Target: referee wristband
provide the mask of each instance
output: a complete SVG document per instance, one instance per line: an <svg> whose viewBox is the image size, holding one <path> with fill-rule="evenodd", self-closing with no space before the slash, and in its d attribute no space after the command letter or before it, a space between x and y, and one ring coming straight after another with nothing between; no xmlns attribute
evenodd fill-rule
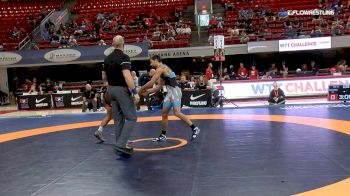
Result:
<svg viewBox="0 0 350 196"><path fill-rule="evenodd" d="M134 90L133 88L130 92L133 94L131 95L136 95L137 93L137 91L135 87Z"/></svg>

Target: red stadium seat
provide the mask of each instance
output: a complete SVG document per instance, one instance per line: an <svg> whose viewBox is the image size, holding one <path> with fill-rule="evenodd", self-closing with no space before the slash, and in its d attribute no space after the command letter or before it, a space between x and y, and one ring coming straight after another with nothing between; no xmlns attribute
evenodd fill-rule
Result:
<svg viewBox="0 0 350 196"><path fill-rule="evenodd" d="M16 40L10 39L10 31L15 27L19 28L17 29L23 28L27 33L32 31L31 27L28 23L28 17L32 15L39 24L40 12L44 7L50 10L55 9L60 9L61 5L64 0L52 1L36 0L34 5L33 1L23 0L15 0L17 1L0 2L0 32L1 34L5 33L5 36L0 36L0 43L4 43L4 46L14 49L18 44L22 40L20 39ZM10 46L6 43L11 43L11 46Z"/></svg>

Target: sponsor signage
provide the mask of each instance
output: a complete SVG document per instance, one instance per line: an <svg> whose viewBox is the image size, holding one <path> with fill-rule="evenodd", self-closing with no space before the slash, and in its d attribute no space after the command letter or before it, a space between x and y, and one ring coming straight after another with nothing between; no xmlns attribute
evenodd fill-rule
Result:
<svg viewBox="0 0 350 196"><path fill-rule="evenodd" d="M140 46L134 45L125 45L124 48L124 53L128 55L130 58L135 57L141 54L143 50ZM107 56L112 53L115 49L114 47L110 47L108 48L104 51L104 55Z"/></svg>
<svg viewBox="0 0 350 196"><path fill-rule="evenodd" d="M0 52L0 65L9 65L19 63L17 62L21 61L22 57L21 55L13 52Z"/></svg>
<svg viewBox="0 0 350 196"><path fill-rule="evenodd" d="M184 106L193 107L210 107L211 105L211 90L193 90L189 91L182 91L182 103Z"/></svg>
<svg viewBox="0 0 350 196"><path fill-rule="evenodd" d="M51 96L49 95L27 95L23 96L23 95L17 97L18 107L18 109L46 109L51 108Z"/></svg>
<svg viewBox="0 0 350 196"><path fill-rule="evenodd" d="M52 107L59 108L68 108L81 107L83 103L83 94L81 93L69 93L65 94L61 94L43 95L24 95L18 96L17 100L18 104L18 109L47 109Z"/></svg>
<svg viewBox="0 0 350 196"><path fill-rule="evenodd" d="M80 58L81 56L81 52L77 50L73 49L58 49L46 53L44 56L45 59L52 62L69 62L74 61Z"/></svg>
<svg viewBox="0 0 350 196"><path fill-rule="evenodd" d="M326 49L331 48L331 37L318 37L320 38L315 38L297 39L279 40L279 50L280 52L287 51L294 51L307 50L322 49Z"/></svg>
<svg viewBox="0 0 350 196"><path fill-rule="evenodd" d="M277 81L278 86L283 90L287 97L309 96L326 95L328 94L328 89L329 85L336 84L350 84L350 76L342 76L340 77L323 77L307 78L289 79L281 80ZM225 92L225 97L228 99L238 99L261 98L268 98L269 94L273 88L272 85L273 81L258 80L250 82L246 81L223 82L221 86L224 86ZM217 82L215 85L219 85Z"/></svg>
<svg viewBox="0 0 350 196"><path fill-rule="evenodd" d="M53 94L52 97L53 95L54 106L58 108L64 108L64 107L68 108L81 107L83 103L83 94L81 93L70 93L68 94Z"/></svg>
<svg viewBox="0 0 350 196"><path fill-rule="evenodd" d="M155 55L159 55L162 59L169 58L175 58L194 57L198 57L213 56L213 46L208 46L206 47L192 47L180 48L172 49L150 50L149 53L149 57L151 57ZM245 45L232 45L230 46L225 46L225 55L242 54L246 54L247 50Z"/></svg>
<svg viewBox="0 0 350 196"><path fill-rule="evenodd" d="M149 53L149 57L151 57L155 55L159 55L162 58L177 58L186 57L190 57L194 56L194 51L190 51L190 49L184 49L185 50L168 51L170 50L154 51ZM198 56L200 56L199 53Z"/></svg>
<svg viewBox="0 0 350 196"><path fill-rule="evenodd" d="M44 108L49 107L51 101L50 98L52 97L47 98L49 97L46 97L42 98L39 99L37 97L35 100L35 107L38 108Z"/></svg>
<svg viewBox="0 0 350 196"><path fill-rule="evenodd" d="M107 46L82 46L69 49L55 49L29 50L25 50L10 52L0 52L0 65L7 66L19 66L38 65L67 63L71 62L82 61L103 61L105 58L114 48ZM139 43L134 45L125 45L125 53L129 55L132 58L148 58L148 45L145 43Z"/></svg>
<svg viewBox="0 0 350 196"><path fill-rule="evenodd" d="M278 42L276 41L261 41L257 42L248 42L247 47L248 54L249 53L256 53L273 52L278 52L279 50L278 46Z"/></svg>

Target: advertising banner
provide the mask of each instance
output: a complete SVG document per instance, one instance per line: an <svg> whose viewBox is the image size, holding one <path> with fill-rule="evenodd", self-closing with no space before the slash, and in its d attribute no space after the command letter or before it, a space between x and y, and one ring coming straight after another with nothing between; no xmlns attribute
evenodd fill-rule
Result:
<svg viewBox="0 0 350 196"><path fill-rule="evenodd" d="M192 90L188 91L182 91L182 103L184 106L193 107L210 107L211 105L211 90Z"/></svg>
<svg viewBox="0 0 350 196"><path fill-rule="evenodd" d="M62 49L54 48L50 49L34 50L25 50L9 52L0 52L0 65L20 65L37 64L37 65L49 63L66 63L78 61L94 61L99 60L103 61L114 49L113 47L109 46L83 46L79 47ZM137 57L148 57L148 44L144 43L125 45L124 52L129 55L130 58Z"/></svg>
<svg viewBox="0 0 350 196"><path fill-rule="evenodd" d="M284 92L287 97L309 96L326 95L328 94L328 89L329 85L336 84L350 84L350 76L342 76L340 77L325 77L305 78L277 80L278 85ZM254 81L241 81L223 82L222 85L225 90L225 97L228 99L238 99L261 98L268 98L269 94L273 88L273 81L259 80ZM214 85L219 85L218 83Z"/></svg>
<svg viewBox="0 0 350 196"><path fill-rule="evenodd" d="M331 37L320 37L316 38L313 38L297 39L279 40L279 50L280 52L287 51L295 51L306 50L323 49L327 49L332 47L331 42Z"/></svg>
<svg viewBox="0 0 350 196"><path fill-rule="evenodd" d="M71 108L78 107L78 108L82 107L83 101L83 93L73 93L69 94L54 94L52 95L53 97L54 106L57 108Z"/></svg>
<svg viewBox="0 0 350 196"><path fill-rule="evenodd" d="M18 107L19 110L26 109L46 109L51 108L51 95L23 95L17 97Z"/></svg>

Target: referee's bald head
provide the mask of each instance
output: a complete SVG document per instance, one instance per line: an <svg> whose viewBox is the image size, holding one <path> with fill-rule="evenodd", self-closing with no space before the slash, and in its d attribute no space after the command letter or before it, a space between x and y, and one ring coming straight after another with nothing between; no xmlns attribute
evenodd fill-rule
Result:
<svg viewBox="0 0 350 196"><path fill-rule="evenodd" d="M119 49L123 49L124 45L124 38L122 36L118 35L113 38L112 46L114 46L114 47Z"/></svg>

